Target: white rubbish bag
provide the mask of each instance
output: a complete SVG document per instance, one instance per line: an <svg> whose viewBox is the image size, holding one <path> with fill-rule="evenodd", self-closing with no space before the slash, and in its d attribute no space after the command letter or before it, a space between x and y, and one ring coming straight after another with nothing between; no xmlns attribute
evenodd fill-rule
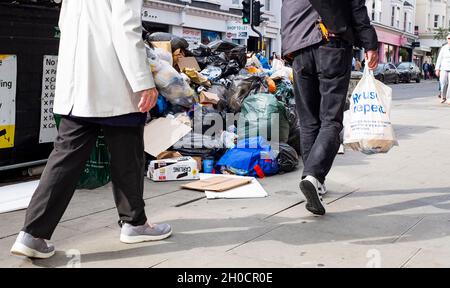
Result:
<svg viewBox="0 0 450 288"><path fill-rule="evenodd" d="M168 58L167 52L160 48L154 49L147 47L147 56L153 75L156 87L161 95L167 99L171 104L187 107L191 107L194 99L193 97L195 93L184 79L182 75L175 70L170 63L163 60ZM163 59L159 58L163 56Z"/></svg>
<svg viewBox="0 0 450 288"><path fill-rule="evenodd" d="M366 68L362 78L354 90L350 100L350 109L344 113L344 142L345 146L354 150L367 154L387 153L392 148L398 145L390 118L392 98L392 89L374 78L373 71Z"/></svg>

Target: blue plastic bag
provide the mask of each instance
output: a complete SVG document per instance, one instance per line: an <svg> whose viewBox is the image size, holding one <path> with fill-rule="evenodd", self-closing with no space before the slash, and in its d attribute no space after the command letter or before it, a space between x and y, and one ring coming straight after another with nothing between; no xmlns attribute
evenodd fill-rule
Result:
<svg viewBox="0 0 450 288"><path fill-rule="evenodd" d="M272 68L269 63L269 61L265 57L258 53L256 56L260 62L263 68L266 69L270 70Z"/></svg>
<svg viewBox="0 0 450 288"><path fill-rule="evenodd" d="M272 148L268 142L262 137L253 137L255 138L244 139L238 142L236 148L231 149L221 158L217 164L217 171L227 171L237 175L244 176L263 177L277 174L279 171L279 166L275 154L272 150Z"/></svg>

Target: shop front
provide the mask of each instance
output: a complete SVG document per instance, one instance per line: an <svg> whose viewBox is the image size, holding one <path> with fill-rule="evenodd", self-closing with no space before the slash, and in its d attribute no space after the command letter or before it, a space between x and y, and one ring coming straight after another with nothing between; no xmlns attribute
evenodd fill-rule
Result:
<svg viewBox="0 0 450 288"><path fill-rule="evenodd" d="M192 47L201 43L206 45L217 40L224 40L247 46L249 51L258 51L258 45L259 39L257 34L251 30L250 25L242 25L241 15L216 10L202 9L198 7L182 5L168 2L167 3L146 1L142 13L142 19L144 23L144 28L150 32L167 32L185 38ZM266 55L270 55L274 50L279 50L279 27L272 22L258 29L264 34L264 51Z"/></svg>
<svg viewBox="0 0 450 288"><path fill-rule="evenodd" d="M376 27L378 37L379 41L379 54L380 62L385 63L398 63L401 61L407 61L404 59L411 59L411 51L407 44L408 40L402 33L398 32L391 31L378 27Z"/></svg>
<svg viewBox="0 0 450 288"><path fill-rule="evenodd" d="M413 60L416 65L422 70L423 65L425 62L432 63L431 54L431 49L430 47L422 46L414 49L413 54Z"/></svg>

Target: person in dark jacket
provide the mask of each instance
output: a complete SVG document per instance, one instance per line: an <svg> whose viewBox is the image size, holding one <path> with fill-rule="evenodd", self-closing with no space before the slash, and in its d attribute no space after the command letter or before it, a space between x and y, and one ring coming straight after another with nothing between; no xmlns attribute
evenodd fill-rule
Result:
<svg viewBox="0 0 450 288"><path fill-rule="evenodd" d="M300 188L307 201L306 209L316 215L324 215L326 210L321 196L326 193L325 180L331 168L340 146L339 135L343 128L343 113L351 74L353 45L364 48L366 52L366 66L370 69L375 69L378 64L378 40L376 32L370 22L364 0L283 0L282 7L282 25L283 57L292 62L294 72L295 94L301 129L301 149L304 167Z"/></svg>

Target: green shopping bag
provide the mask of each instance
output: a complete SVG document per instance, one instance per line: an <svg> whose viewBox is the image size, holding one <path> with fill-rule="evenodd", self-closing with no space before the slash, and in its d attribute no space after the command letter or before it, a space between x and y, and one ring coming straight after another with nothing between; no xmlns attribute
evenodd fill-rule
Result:
<svg viewBox="0 0 450 288"><path fill-rule="evenodd" d="M87 162L85 168L82 173L79 181L77 185L77 189L95 189L103 186L107 184L111 181L110 162L110 158L107 146L103 135L99 135L96 141L95 146Z"/></svg>
<svg viewBox="0 0 450 288"><path fill-rule="evenodd" d="M107 184L111 181L110 162L110 157L108 149L105 141L104 136L101 132L96 141L95 146L89 158L77 184L77 189L85 189L92 190L103 186ZM61 116L55 115L56 124L58 128L61 120Z"/></svg>

